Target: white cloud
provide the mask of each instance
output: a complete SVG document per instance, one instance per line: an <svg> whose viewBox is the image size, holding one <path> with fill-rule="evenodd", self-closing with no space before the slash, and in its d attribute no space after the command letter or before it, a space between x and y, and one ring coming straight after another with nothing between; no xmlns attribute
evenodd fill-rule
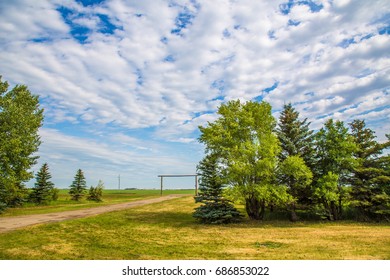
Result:
<svg viewBox="0 0 390 280"><path fill-rule="evenodd" d="M283 14L280 8L285 1L133 1L109 0L87 7L75 1L38 1L17 0L1 2L0 57L3 78L11 82L27 84L32 92L39 94L46 111L46 145L51 145L46 155L58 158L74 151L98 161L104 161L112 151L112 146L130 148L138 159L140 150L150 154L150 162L156 163L152 158L157 139L200 150L196 145L197 127L215 119L215 110L222 102L234 99L249 100L260 97L271 103L277 112L286 102L293 102L302 115L312 121L315 128L320 127L324 119L315 119L319 116L336 117L346 121L356 117L364 118L378 128L387 115L390 62L388 53L389 37L387 33L380 35L378 30L386 26L390 12L387 1L314 1L323 7L317 11L302 3L292 6L288 14ZM81 136L75 139L66 131L61 131L64 124L80 127L91 127L91 131L110 130L108 139L95 142ZM117 152L108 160L112 165L124 163L133 166L137 163L127 160L134 155ZM189 13L185 28L178 26L178 13ZM78 27L87 28L85 41L81 43L73 33L81 32ZM66 21L60 12L59 7L66 7ZM112 24L108 28L110 32L102 32L106 24ZM276 88L269 92L265 91L277 84ZM183 28L178 32L172 32L176 28ZM192 163L196 164L197 155ZM141 132L144 128L146 137Z"/></svg>

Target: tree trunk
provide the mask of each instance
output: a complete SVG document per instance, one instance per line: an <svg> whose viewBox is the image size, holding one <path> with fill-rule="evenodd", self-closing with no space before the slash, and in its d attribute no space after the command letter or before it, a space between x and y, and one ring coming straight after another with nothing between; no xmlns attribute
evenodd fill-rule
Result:
<svg viewBox="0 0 390 280"><path fill-rule="evenodd" d="M295 203L293 203L291 204L290 215L290 220L291 222L295 222L298 221L298 217L295 211L296 210Z"/></svg>
<svg viewBox="0 0 390 280"><path fill-rule="evenodd" d="M337 208L338 214L338 219L340 219L341 221L342 217L342 213L343 215L342 210L343 210L342 207L342 198L340 194L338 205L338 210Z"/></svg>
<svg viewBox="0 0 390 280"><path fill-rule="evenodd" d="M331 220L335 220L333 221L339 220L339 217L338 208L335 202L333 200L330 205L331 214L332 218Z"/></svg>
<svg viewBox="0 0 390 280"><path fill-rule="evenodd" d="M258 220L262 220L264 216L265 208L265 204L263 203L255 197L254 196L250 196L250 197L245 199L246 205L246 211L250 219Z"/></svg>

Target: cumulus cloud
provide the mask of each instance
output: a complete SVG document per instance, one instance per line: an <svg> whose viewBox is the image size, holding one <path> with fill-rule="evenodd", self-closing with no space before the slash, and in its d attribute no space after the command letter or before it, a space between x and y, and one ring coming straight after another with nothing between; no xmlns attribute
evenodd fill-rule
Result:
<svg viewBox="0 0 390 280"><path fill-rule="evenodd" d="M197 127L215 119L215 111L222 102L239 98L243 100L264 100L270 102L277 114L286 102L292 102L302 114L311 121L314 129L318 129L326 118L332 117L348 121L354 118L364 118L376 128L383 126L390 106L388 95L390 71L390 58L388 54L390 8L386 0L370 1L357 0L351 1L233 1L223 0L139 1L107 0L85 5L78 1L37 1L18 0L1 2L0 56L2 76L13 84L26 83L33 92L39 94L46 111L46 129L43 138L59 156L72 150L94 154L97 161L104 161L113 145L120 149L124 147L153 154L152 149L174 142L193 151L201 150L196 143ZM62 128L66 126L89 130L100 140L81 151L91 140L82 135L75 136ZM108 161L115 165L120 161L131 167L135 162L122 160L122 156L139 158L140 153L117 155ZM59 138L74 141L80 146L67 146ZM100 139L102 130L109 130L108 140ZM192 169L201 155L195 152ZM53 138L63 144L55 148Z"/></svg>

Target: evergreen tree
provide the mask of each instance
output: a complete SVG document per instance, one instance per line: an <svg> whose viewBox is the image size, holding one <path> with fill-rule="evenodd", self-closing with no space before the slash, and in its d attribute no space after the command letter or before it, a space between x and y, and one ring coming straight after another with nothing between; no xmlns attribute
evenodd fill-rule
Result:
<svg viewBox="0 0 390 280"><path fill-rule="evenodd" d="M73 182L71 186L70 187L69 194L71 195L71 199L77 201L78 201L85 195L87 186L86 185L86 181L82 170L80 169L79 169L76 174Z"/></svg>
<svg viewBox="0 0 390 280"><path fill-rule="evenodd" d="M31 194L30 195L30 200L35 203L38 204L46 204L52 200L53 200L53 194L54 184L50 181L51 177L49 170L48 164L44 163L39 171L36 176L36 182Z"/></svg>
<svg viewBox="0 0 390 280"><path fill-rule="evenodd" d="M277 131L277 135L280 142L281 150L279 157L282 161L291 156L299 156L304 159L306 166L312 167L313 163L314 143L314 138L313 131L309 129L310 122L308 122L306 118L302 121L299 120L299 113L293 107L291 103L285 105L283 110L280 115L279 120Z"/></svg>
<svg viewBox="0 0 390 280"><path fill-rule="evenodd" d="M200 194L194 198L197 203L204 203L194 210L193 217L194 217L203 223L216 224L222 224L234 222L238 222L242 217L240 213L232 204L232 203L223 197L223 189L224 187L218 164L218 157L214 154L209 154L197 165L197 172L201 175L200 186Z"/></svg>
<svg viewBox="0 0 390 280"><path fill-rule="evenodd" d="M295 218L295 203L306 205L311 205L312 201L311 200L312 194L310 186L312 175L311 169L314 164L313 160L314 148L314 138L313 131L309 129L310 123L305 119L302 121L299 120L299 113L294 108L290 102L284 108L280 115L279 120L278 127L276 131L281 147L281 153L279 154L280 164L280 172L278 177L280 184L286 184L289 194L293 196L295 202L291 206L293 221Z"/></svg>
<svg viewBox="0 0 390 280"><path fill-rule="evenodd" d="M390 159L389 155L382 156L385 149L390 146L390 139L383 143L378 143L375 139L376 137L374 131L366 127L364 120L355 120L350 124L351 134L357 147L354 155L357 161L357 165L354 169L350 181L352 188L351 193L353 204L358 210L362 219L371 219L390 218L390 175L389 168Z"/></svg>
<svg viewBox="0 0 390 280"><path fill-rule="evenodd" d="M5 205L9 207L20 205L25 201L27 194L27 190L23 184L34 177L30 169L36 163L38 156L34 155L41 143L38 131L43 122L43 109L39 109L39 101L38 96L32 94L25 85L16 85L13 89L8 91L8 82L2 82L0 77L0 205Z"/></svg>
<svg viewBox="0 0 390 280"><path fill-rule="evenodd" d="M102 198L104 186L103 182L100 179L96 187L91 186L89 190L89 193L87 199L92 201L101 202L102 200Z"/></svg>

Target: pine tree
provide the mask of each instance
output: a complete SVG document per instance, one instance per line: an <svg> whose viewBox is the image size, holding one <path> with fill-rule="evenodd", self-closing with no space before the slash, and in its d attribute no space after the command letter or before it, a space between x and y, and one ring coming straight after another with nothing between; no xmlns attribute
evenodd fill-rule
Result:
<svg viewBox="0 0 390 280"><path fill-rule="evenodd" d="M280 154L279 153L279 158L283 161L289 156L299 156L303 158L307 166L311 167L313 164L312 160L314 151L314 138L313 131L309 129L310 122L308 122L306 118L302 121L299 120L299 113L293 107L291 103L285 105L283 110L280 115L278 124L277 133L280 143L282 150Z"/></svg>
<svg viewBox="0 0 390 280"><path fill-rule="evenodd" d="M86 181L82 170L80 169L79 169L76 174L73 182L71 186L70 187L69 194L71 195L71 199L77 201L78 201L85 195L87 186L86 185Z"/></svg>
<svg viewBox="0 0 390 280"><path fill-rule="evenodd" d="M223 198L223 187L224 189L223 181L219 172L218 163L218 157L214 154L207 154L197 167L198 172L201 176L200 185L200 194L194 198L197 203L204 203L194 210L193 216L201 222L211 224L223 224L237 222L241 219L242 215L232 204L229 200Z"/></svg>
<svg viewBox="0 0 390 280"><path fill-rule="evenodd" d="M390 218L390 174L389 170L390 164L390 155L382 156L384 150L390 146L390 140L380 144L375 139L376 137L374 131L366 127L364 120L355 120L350 124L351 134L358 149L354 154L358 164L354 169L350 181L352 188L351 194L354 206L358 209L362 219L371 219Z"/></svg>
<svg viewBox="0 0 390 280"><path fill-rule="evenodd" d="M51 177L49 170L48 164L44 163L39 171L36 176L36 182L31 194L30 195L30 200L35 203L38 204L46 204L52 200L53 196L54 184L50 181Z"/></svg>
<svg viewBox="0 0 390 280"><path fill-rule="evenodd" d="M286 185L289 194L293 196L294 200L299 204L304 205L308 205L312 204L311 198L312 194L310 184L312 175L311 168L313 167L314 141L313 131L309 129L310 122L309 124L305 118L303 121L299 120L299 113L293 107L291 103L283 106L284 108L280 115L277 131L278 138L282 149L279 155L281 173L278 177L280 183ZM293 221L295 214L295 202L291 207ZM302 177L304 173L304 178Z"/></svg>

